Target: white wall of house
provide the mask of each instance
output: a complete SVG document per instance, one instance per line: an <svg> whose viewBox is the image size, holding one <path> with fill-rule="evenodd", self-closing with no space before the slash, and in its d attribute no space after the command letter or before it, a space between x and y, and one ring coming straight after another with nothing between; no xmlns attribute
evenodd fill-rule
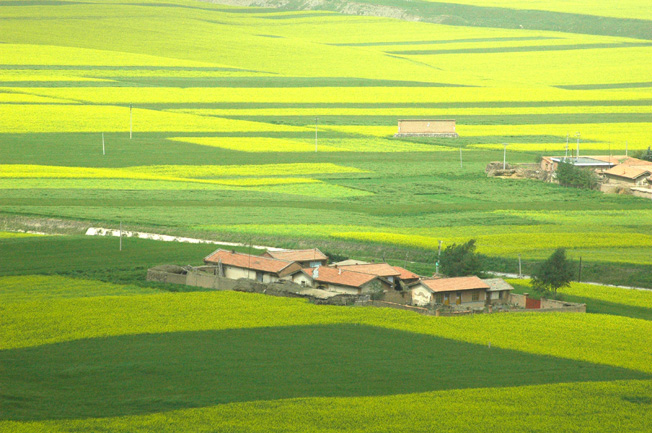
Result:
<svg viewBox="0 0 652 433"><path fill-rule="evenodd" d="M414 287L411 291L412 295L412 305L423 306L430 304L432 300L432 293L427 289L421 285L419 285Z"/></svg>
<svg viewBox="0 0 652 433"><path fill-rule="evenodd" d="M226 278L235 279L245 278L265 283L272 283L278 281L279 279L275 274L253 270L249 270L242 268L227 265L223 265L224 272Z"/></svg>
<svg viewBox="0 0 652 433"><path fill-rule="evenodd" d="M294 283L307 287L313 287L313 283L312 279L302 272L301 272L294 274L291 279Z"/></svg>
<svg viewBox="0 0 652 433"><path fill-rule="evenodd" d="M338 285L326 283L323 283L323 285L326 289L327 290L339 293L355 295L358 295L360 292L360 290L356 288L352 287ZM319 283L316 284L319 286Z"/></svg>

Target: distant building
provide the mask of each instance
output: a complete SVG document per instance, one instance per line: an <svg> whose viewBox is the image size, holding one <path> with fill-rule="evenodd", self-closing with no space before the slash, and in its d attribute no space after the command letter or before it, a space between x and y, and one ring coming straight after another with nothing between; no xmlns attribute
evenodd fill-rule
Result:
<svg viewBox="0 0 652 433"><path fill-rule="evenodd" d="M255 280L262 283L272 283L282 279L289 279L292 273L301 269L301 264L290 261L240 253L222 249L218 249L203 260L205 264L219 267L219 275L227 278L234 279L245 278Z"/></svg>
<svg viewBox="0 0 652 433"><path fill-rule="evenodd" d="M421 136L430 137L444 137L455 138L459 137L456 131L456 121L448 119L446 120L427 120L410 119L406 120L398 120L398 132L393 136L398 137Z"/></svg>
<svg viewBox="0 0 652 433"><path fill-rule="evenodd" d="M263 257L267 257L282 260L290 261L299 263L303 267L314 267L327 265L328 261L328 257L315 247L314 249L296 250L268 251L262 254Z"/></svg>
<svg viewBox="0 0 652 433"><path fill-rule="evenodd" d="M384 278L393 285L397 283L397 279L402 273L387 263L369 263L371 264L340 265L336 267L344 270L373 275Z"/></svg>

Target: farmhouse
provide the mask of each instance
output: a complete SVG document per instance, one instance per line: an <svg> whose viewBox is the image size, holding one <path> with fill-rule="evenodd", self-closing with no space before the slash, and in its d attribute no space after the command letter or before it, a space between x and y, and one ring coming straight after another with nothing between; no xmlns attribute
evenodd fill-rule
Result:
<svg viewBox="0 0 652 433"><path fill-rule="evenodd" d="M219 249L203 259L206 265L217 265L219 277L220 276L232 279L238 279L242 278L253 279L262 283L272 283L284 279L288 279L291 274L301 269L301 265L295 262L247 254L239 253L222 249Z"/></svg>
<svg viewBox="0 0 652 433"><path fill-rule="evenodd" d="M623 164L612 168L604 172L604 175L608 184L619 184L625 186L645 186L651 184L650 177L652 171L646 168L626 165Z"/></svg>
<svg viewBox="0 0 652 433"><path fill-rule="evenodd" d="M487 292L491 287L479 278L475 276L470 277L440 278L423 279L411 288L412 298L412 304L422 306L434 304L453 305L459 305L483 307L485 303Z"/></svg>
<svg viewBox="0 0 652 433"><path fill-rule="evenodd" d="M391 283L392 287L397 283L397 279L402 273L387 263L371 263L369 264L361 264L337 266L337 268L344 270L373 275L383 278Z"/></svg>
<svg viewBox="0 0 652 433"><path fill-rule="evenodd" d="M356 295L386 291L391 288L391 284L386 280L375 275L356 272L330 267L317 267L313 268L304 268L294 272L290 278L293 282L302 286L313 287L320 289L332 291L340 293Z"/></svg>
<svg viewBox="0 0 652 433"><path fill-rule="evenodd" d="M398 120L398 132L393 136L398 137L422 136L429 137L444 137L455 138L459 137L456 131L456 120L429 120L409 119L407 120Z"/></svg>
<svg viewBox="0 0 652 433"><path fill-rule="evenodd" d="M290 261L299 263L303 267L314 267L327 265L328 261L328 257L315 247L314 249L296 250L270 251L269 250L262 254L263 257L273 258L276 259Z"/></svg>

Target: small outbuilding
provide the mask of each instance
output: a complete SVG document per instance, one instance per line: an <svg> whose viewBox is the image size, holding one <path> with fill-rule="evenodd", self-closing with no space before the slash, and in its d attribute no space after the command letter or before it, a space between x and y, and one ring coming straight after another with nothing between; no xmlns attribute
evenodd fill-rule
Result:
<svg viewBox="0 0 652 433"><path fill-rule="evenodd" d="M492 304L501 304L508 303L510 299L510 295L514 287L509 284L500 278L494 278L490 279L486 279L482 280L490 287L487 290L487 301Z"/></svg>
<svg viewBox="0 0 652 433"><path fill-rule="evenodd" d="M389 290L391 286L388 281L375 275L344 270L340 268L328 267L316 267L314 268L304 268L298 271L292 273L291 280L295 283L305 287L311 287L346 294L357 295L370 293L383 292Z"/></svg>

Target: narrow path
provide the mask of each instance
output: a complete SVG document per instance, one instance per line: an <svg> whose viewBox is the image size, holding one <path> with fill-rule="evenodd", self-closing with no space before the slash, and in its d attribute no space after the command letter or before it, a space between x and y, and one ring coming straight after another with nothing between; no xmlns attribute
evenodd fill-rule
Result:
<svg viewBox="0 0 652 433"><path fill-rule="evenodd" d="M122 230L122 237L137 237L137 238L171 242L195 243L212 244L216 245L246 247L250 245L240 243L219 241L175 236L142 232L126 231ZM104 228L90 227L85 234L89 236L111 236L120 237L120 230ZM615 285L611 285L603 283L593 282L581 282L584 284L612 287L624 289L650 291L652 289L648 288ZM514 279L528 279L531 277L527 275L518 276L518 274L487 271L489 273L496 276ZM260 245L251 245L252 248L274 251L282 251L282 248Z"/></svg>

